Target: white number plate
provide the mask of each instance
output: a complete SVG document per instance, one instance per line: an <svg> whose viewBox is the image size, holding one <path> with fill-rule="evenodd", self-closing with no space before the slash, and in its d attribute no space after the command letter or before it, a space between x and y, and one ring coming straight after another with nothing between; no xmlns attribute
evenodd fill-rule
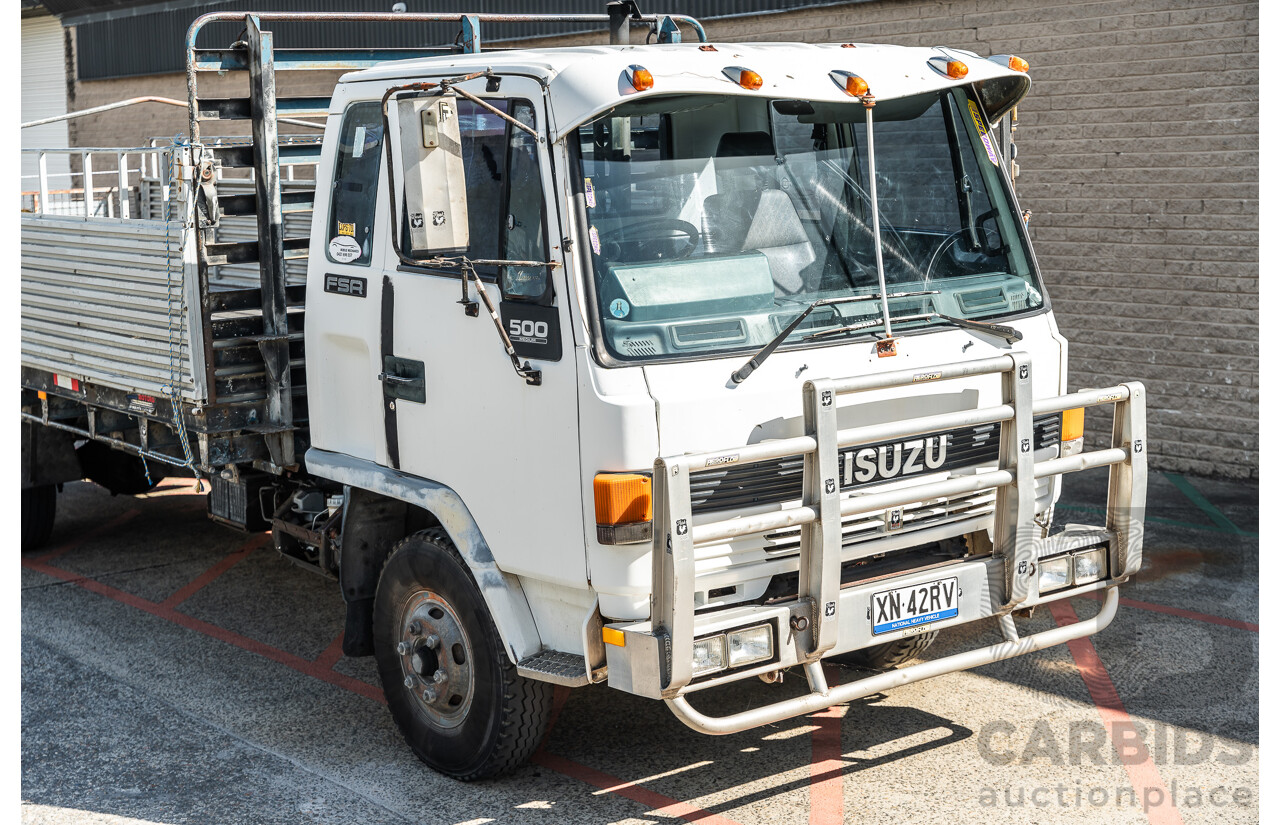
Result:
<svg viewBox="0 0 1280 825"><path fill-rule="evenodd" d="M873 635L905 629L951 618L958 615L959 588L957 578L953 577L872 594L871 613Z"/></svg>

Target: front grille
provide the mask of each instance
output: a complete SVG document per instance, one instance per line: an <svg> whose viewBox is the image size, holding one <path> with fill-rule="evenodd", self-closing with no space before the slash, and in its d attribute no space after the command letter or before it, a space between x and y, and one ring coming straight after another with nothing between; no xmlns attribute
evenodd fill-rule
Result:
<svg viewBox="0 0 1280 825"><path fill-rule="evenodd" d="M996 496L993 487L967 494L927 500L903 506L902 527L892 533L886 533L883 513L877 512L842 517L842 545L846 546L867 540L908 533L935 525L988 515L993 512ZM768 543L764 549L770 554L790 552L799 548L801 527L790 527L763 536Z"/></svg>
<svg viewBox="0 0 1280 825"><path fill-rule="evenodd" d="M695 473L690 481L693 514L780 503L801 499L803 479L803 455L793 455L776 460ZM994 462L999 458L999 423L963 428L919 438L946 439L946 457L942 462L917 474L942 472ZM906 477L898 474L889 479L873 478L864 482L857 479L860 468L845 466L851 457L864 450L878 450L903 442L891 441L840 450L839 471L842 492ZM1037 449L1057 444L1060 439L1060 414L1051 414L1034 419L1034 442ZM925 446L926 451L938 448L935 441Z"/></svg>

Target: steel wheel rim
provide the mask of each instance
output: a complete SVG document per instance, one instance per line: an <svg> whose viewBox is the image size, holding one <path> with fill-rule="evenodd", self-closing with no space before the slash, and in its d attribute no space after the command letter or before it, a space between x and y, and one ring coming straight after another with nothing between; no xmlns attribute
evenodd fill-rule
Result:
<svg viewBox="0 0 1280 825"><path fill-rule="evenodd" d="M401 611L400 632L396 651L399 657L404 685L413 698L414 706L440 728L452 728L461 724L466 718L474 696L473 651L457 611L438 593L423 589L412 594Z"/></svg>

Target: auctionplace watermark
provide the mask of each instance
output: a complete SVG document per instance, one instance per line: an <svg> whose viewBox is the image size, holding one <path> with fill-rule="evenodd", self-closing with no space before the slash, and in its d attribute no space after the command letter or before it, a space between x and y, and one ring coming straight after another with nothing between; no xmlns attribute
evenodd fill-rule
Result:
<svg viewBox="0 0 1280 825"><path fill-rule="evenodd" d="M1223 809L1229 807L1245 808L1256 805L1257 790L1247 786L1218 785L1210 787L1195 785L1181 785L1174 779L1167 787L1147 786L1136 788L1127 785L1114 787L1084 784L1078 781L1073 785L1008 786L1000 789L986 785L980 789L978 800L980 806L987 808L1002 807L1019 808L1023 807L1073 809L1141 809L1145 813L1153 809L1168 807L1187 809Z"/></svg>

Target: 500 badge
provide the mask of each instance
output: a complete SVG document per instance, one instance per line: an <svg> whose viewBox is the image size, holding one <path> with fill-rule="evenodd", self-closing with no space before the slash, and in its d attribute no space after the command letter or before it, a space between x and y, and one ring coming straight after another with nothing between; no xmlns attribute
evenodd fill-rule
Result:
<svg viewBox="0 0 1280 825"><path fill-rule="evenodd" d="M503 327L507 333L518 356L536 360L559 361L562 353L559 317L557 308L525 303L503 301L499 306Z"/></svg>

